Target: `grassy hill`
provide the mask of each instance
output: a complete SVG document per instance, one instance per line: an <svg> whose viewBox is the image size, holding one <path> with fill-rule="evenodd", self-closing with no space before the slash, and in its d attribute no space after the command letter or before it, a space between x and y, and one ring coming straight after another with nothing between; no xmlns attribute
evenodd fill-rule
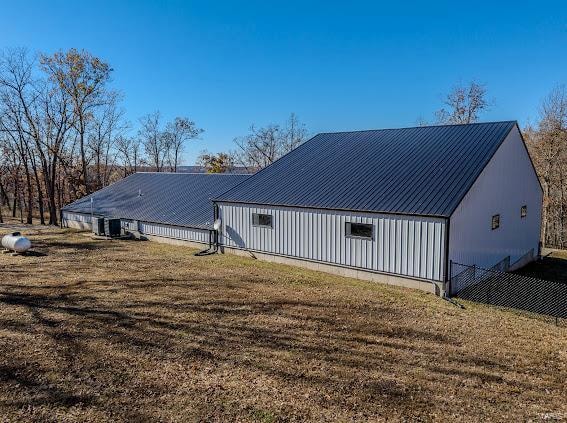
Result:
<svg viewBox="0 0 567 423"><path fill-rule="evenodd" d="M464 311L430 294L366 282L233 256L194 257L192 249L147 242L125 241L96 241L71 230L29 230L38 254L26 257L0 256L0 413L6 420L101 421L140 420L286 421L442 420L480 421L491 420L558 420L567 418L565 387L567 376L567 329L540 318L469 303Z"/></svg>

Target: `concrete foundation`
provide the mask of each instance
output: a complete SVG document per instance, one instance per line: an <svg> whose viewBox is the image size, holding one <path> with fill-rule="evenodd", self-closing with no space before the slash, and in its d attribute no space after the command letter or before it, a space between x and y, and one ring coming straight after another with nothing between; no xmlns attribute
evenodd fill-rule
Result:
<svg viewBox="0 0 567 423"><path fill-rule="evenodd" d="M327 273L347 277L414 289L441 295L444 290L444 284L441 282L434 282L410 278L389 274L367 271L359 269L328 264L319 262L269 254L220 246L220 252L230 254L254 258L266 261L296 266ZM151 241L174 245L195 248L202 250L207 248L208 244L191 241L152 235L138 234L137 237ZM91 230L91 224L77 221L65 221L64 226L77 229L86 230Z"/></svg>
<svg viewBox="0 0 567 423"><path fill-rule="evenodd" d="M509 271L514 271L519 269L534 261L537 258L534 254L533 250L530 250L530 252L521 257L519 260L512 264L508 270Z"/></svg>
<svg viewBox="0 0 567 423"><path fill-rule="evenodd" d="M394 275L368 271L311 261L288 257L262 253L220 246L220 252L226 254L231 254L258 259L265 261L278 263L301 267L336 275L364 280L425 291L439 295L443 292L443 283L438 283L422 280L412 279Z"/></svg>
<svg viewBox="0 0 567 423"><path fill-rule="evenodd" d="M161 243L187 247L196 248L202 250L208 248L208 244L200 243L192 241L163 237L151 235L140 234L140 237L147 240Z"/></svg>

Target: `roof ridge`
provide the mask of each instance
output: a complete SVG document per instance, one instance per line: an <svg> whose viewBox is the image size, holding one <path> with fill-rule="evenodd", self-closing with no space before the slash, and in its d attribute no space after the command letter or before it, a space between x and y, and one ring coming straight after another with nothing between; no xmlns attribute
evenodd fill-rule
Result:
<svg viewBox="0 0 567 423"><path fill-rule="evenodd" d="M254 173L226 173L228 172L221 173L217 173L195 172L167 172L147 171L138 171L133 174L152 174L183 175L197 175L220 176L250 176Z"/></svg>
<svg viewBox="0 0 567 423"><path fill-rule="evenodd" d="M461 126L484 125L494 124L511 123L517 123L517 120L504 120L500 121L476 122L469 123L451 124L424 125L419 125L406 127L388 128L370 129L360 130L342 131L320 132L315 135L332 134L339 134L352 133L369 132L390 131L408 129L426 128L441 127L450 127L452 126L457 127Z"/></svg>

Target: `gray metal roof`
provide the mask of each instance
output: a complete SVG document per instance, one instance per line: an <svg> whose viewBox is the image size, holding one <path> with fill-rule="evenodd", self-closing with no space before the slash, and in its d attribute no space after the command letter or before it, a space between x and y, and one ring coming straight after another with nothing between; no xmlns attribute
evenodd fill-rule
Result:
<svg viewBox="0 0 567 423"><path fill-rule="evenodd" d="M136 173L90 195L82 198L64 207L63 210L91 214L91 198L93 198L93 213L99 215L198 228L211 229L213 220L213 210L211 198L219 195L248 178L251 175L217 174L165 173Z"/></svg>
<svg viewBox="0 0 567 423"><path fill-rule="evenodd" d="M216 201L378 212L436 216L450 216L510 131L516 125L515 121L405 128L318 134L310 140L232 189L216 197Z"/></svg>

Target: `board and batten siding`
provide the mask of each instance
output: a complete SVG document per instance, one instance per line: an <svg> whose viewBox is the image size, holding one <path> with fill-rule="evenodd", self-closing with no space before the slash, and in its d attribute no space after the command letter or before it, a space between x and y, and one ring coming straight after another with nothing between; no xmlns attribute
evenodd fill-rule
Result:
<svg viewBox="0 0 567 423"><path fill-rule="evenodd" d="M367 270L436 281L443 281L445 269L445 219L439 218L313 209L269 206L258 206L218 202L222 226L219 236L219 244L229 247ZM345 232L347 222L373 224L373 240L348 237ZM254 226L251 221L253 212L273 215L273 228Z"/></svg>
<svg viewBox="0 0 567 423"><path fill-rule="evenodd" d="M121 219L122 226L130 230L136 230L142 234L147 235L206 244L209 244L209 231L204 229L176 226L164 224L132 220L130 219ZM89 228L91 227L91 215L63 211L63 226L70 227L78 227L78 225L73 225L73 222L80 223Z"/></svg>
<svg viewBox="0 0 567 423"><path fill-rule="evenodd" d="M449 259L454 262L487 268L492 266L509 256L512 265L531 251L534 255L532 259L537 257L540 238L542 202L543 194L518 128L514 127L470 189L450 218ZM500 228L492 230L492 215L500 215ZM527 217L521 218L521 206L527 206Z"/></svg>

